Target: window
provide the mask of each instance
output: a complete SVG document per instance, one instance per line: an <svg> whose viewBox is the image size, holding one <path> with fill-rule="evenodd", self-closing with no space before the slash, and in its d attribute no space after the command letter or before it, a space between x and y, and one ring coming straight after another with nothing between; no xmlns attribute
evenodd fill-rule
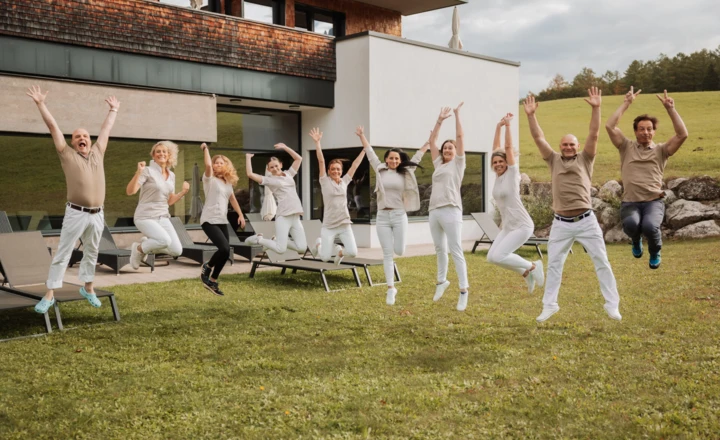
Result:
<svg viewBox="0 0 720 440"><path fill-rule="evenodd" d="M14 230L41 230L45 233L59 233L65 211L66 189L65 178L50 135L2 134L0 138L0 154L8 165L0 175L0 204L0 210L6 211ZM292 112L267 111L262 109L233 108L229 111L218 109L218 142L210 145L212 154L223 154L232 161L240 178L235 188L237 199L245 212L259 212L262 202L262 187L250 181L245 174L245 151L256 153L253 159L253 169L260 175L269 156L278 156L287 168L292 162L287 154L278 154L272 145L282 142L299 151L299 114ZM140 161L150 162L150 151L156 140L140 140L111 138L106 151L104 163L106 180L105 221L112 230L134 230L133 218L139 195L127 196L125 190ZM183 181L191 182L191 192L170 208L170 214L181 218L185 224L197 225L200 214L192 211L192 201L196 198L204 201L201 179L204 164L199 142L179 142L178 162L173 171L176 176L176 192L181 190Z"/></svg>
<svg viewBox="0 0 720 440"><path fill-rule="evenodd" d="M244 0L242 3L242 16L245 18L266 23L283 25L285 24L284 15L284 1L278 0ZM233 9L231 4L239 3L241 0L226 1L226 11Z"/></svg>
<svg viewBox="0 0 720 440"><path fill-rule="evenodd" d="M295 10L295 27L298 29L303 29L325 35L340 37L345 35L345 15L341 13L316 8L309 6L296 3Z"/></svg>

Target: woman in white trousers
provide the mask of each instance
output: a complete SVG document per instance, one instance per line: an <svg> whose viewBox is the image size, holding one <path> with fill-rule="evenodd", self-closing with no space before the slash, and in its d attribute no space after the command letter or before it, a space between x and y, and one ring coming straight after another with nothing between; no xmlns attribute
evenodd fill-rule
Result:
<svg viewBox="0 0 720 440"><path fill-rule="evenodd" d="M336 265L340 264L344 256L353 257L357 256L357 247L351 226L351 221L347 203L347 192L348 186L365 155L364 149L353 162L347 173L343 177L343 159L334 159L330 161L327 172L325 168L325 161L321 145L322 132L317 128L313 128L309 134L315 142L319 173L319 181L321 188L324 208L321 235L311 249L314 256L319 256L322 261L328 262L332 257L333 250L335 254L334 261ZM338 245L332 246L338 236L343 244L344 248Z"/></svg>
<svg viewBox="0 0 720 440"><path fill-rule="evenodd" d="M536 286L540 287L544 286L544 277L542 260L531 262L513 253L518 249L534 234L534 224L522 202L520 195L520 176L519 167L516 163L512 142L510 127L513 115L509 112L497 125L493 145L492 166L497 176L492 195L502 220L502 228L487 254L488 262L513 271L523 276L527 284L528 293L532 293ZM501 148L501 130L505 126L505 137L504 152Z"/></svg>
<svg viewBox="0 0 720 440"><path fill-rule="evenodd" d="M302 157L284 144L280 143L273 146L278 150L286 151L294 160L290 168L284 171L282 169L282 163L277 157L271 157L267 165L270 176L262 176L253 172L251 160L254 154L246 154L246 172L248 177L258 183L270 189L277 202L277 210L275 218L275 239L266 239L260 233L249 237L244 241L249 244L259 244L280 254L291 249L303 254L307 249L307 243L303 226L300 220L303 213L302 205L297 193L294 178L301 164Z"/></svg>
<svg viewBox="0 0 720 440"><path fill-rule="evenodd" d="M457 311L463 311L467 308L469 287L466 263L462 247L462 210L461 187L466 165L464 150L464 135L460 117L460 109L464 103L460 103L453 111L448 107L442 108L430 137L430 149L435 170L432 177L432 189L429 206L429 224L437 256L437 281L433 301L440 300L450 283L447 279L448 263L448 247L453 259L458 279L460 293L458 298ZM454 112L456 127L456 139L443 142L441 149L437 148L437 139L442 124Z"/></svg>
<svg viewBox="0 0 720 440"><path fill-rule="evenodd" d="M361 141L370 163L376 174L377 213L376 222L377 233L383 252L383 264L387 285L386 303L394 306L397 290L394 286L394 267L393 254L402 255L405 250L408 223L407 212L420 210L420 201L415 171L424 154L429 148L429 141L410 160L404 151L398 148L394 148L387 150L384 156L384 163L380 161L364 135L364 128L360 126L355 131Z"/></svg>
<svg viewBox="0 0 720 440"><path fill-rule="evenodd" d="M134 215L134 222L136 226L144 236L141 241L132 243L130 263L134 270L138 268L145 255L152 253L164 253L174 256L179 256L182 252L182 245L170 221L169 207L181 199L189 190L189 182L183 182L181 192L175 194L175 175L171 170L176 164L178 152L178 146L171 141L160 141L153 146L151 150L152 161L148 167L144 161L138 163L137 171L127 186L126 191L127 195L135 195L140 189L140 199Z"/></svg>

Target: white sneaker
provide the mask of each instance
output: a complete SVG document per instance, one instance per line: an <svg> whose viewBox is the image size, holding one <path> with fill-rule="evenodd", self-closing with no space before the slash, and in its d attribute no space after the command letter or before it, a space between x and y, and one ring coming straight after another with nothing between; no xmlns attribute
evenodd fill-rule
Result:
<svg viewBox="0 0 720 440"><path fill-rule="evenodd" d="M143 254L142 260L140 260L144 263L147 263L147 259L149 254ZM146 240L147 242L148 238L144 236L142 236L140 244L142 245Z"/></svg>
<svg viewBox="0 0 720 440"><path fill-rule="evenodd" d="M397 293L397 289L393 287L387 290L386 303L386 304L391 306L395 304L395 298Z"/></svg>
<svg viewBox="0 0 720 440"><path fill-rule="evenodd" d="M528 294L532 294L535 288L536 283L534 275L534 271L530 271L526 277L524 277L525 282L527 283L528 289Z"/></svg>
<svg viewBox="0 0 720 440"><path fill-rule="evenodd" d="M340 245L336 245L335 247L335 251L334 264L339 266L345 256L341 254L343 249Z"/></svg>
<svg viewBox="0 0 720 440"><path fill-rule="evenodd" d="M459 311L463 311L466 309L468 300L469 292L464 292L466 293L460 292L459 297L457 305L457 310Z"/></svg>
<svg viewBox="0 0 720 440"><path fill-rule="evenodd" d="M610 318L619 321L621 321L622 317L619 312L619 311L618 307L610 308L606 306L604 307L607 313Z"/></svg>
<svg viewBox="0 0 720 440"><path fill-rule="evenodd" d="M539 323L544 322L557 312L560 310L559 306L554 306L556 307L544 307L542 313L535 319Z"/></svg>
<svg viewBox="0 0 720 440"><path fill-rule="evenodd" d="M245 241L246 244L254 245L258 245L259 244L259 240L262 236L262 234L256 234L246 238Z"/></svg>
<svg viewBox="0 0 720 440"><path fill-rule="evenodd" d="M143 253L137 250L139 243L137 242L133 242L131 247L131 251L130 262L132 268L136 270L139 269L140 263L142 261Z"/></svg>
<svg viewBox="0 0 720 440"><path fill-rule="evenodd" d="M532 272L534 281L535 281L537 287L544 287L545 278L543 268L543 264L542 260L538 260L534 262L536 267Z"/></svg>
<svg viewBox="0 0 720 440"><path fill-rule="evenodd" d="M436 301L440 300L448 286L450 285L450 281L446 280L444 282L440 284L436 284L436 288L435 293L432 301Z"/></svg>
<svg viewBox="0 0 720 440"><path fill-rule="evenodd" d="M321 241L322 241L320 237L318 237L315 242L315 245L310 248L311 253L315 259L316 258L317 258L320 253Z"/></svg>

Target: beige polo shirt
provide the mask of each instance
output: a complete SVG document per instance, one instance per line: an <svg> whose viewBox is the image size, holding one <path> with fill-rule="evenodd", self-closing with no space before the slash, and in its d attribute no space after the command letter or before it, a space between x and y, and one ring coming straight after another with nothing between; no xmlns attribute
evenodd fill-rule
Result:
<svg viewBox="0 0 720 440"><path fill-rule="evenodd" d="M87 159L66 143L64 150L58 152L62 168L66 178L67 200L72 203L83 207L94 208L102 207L104 203L105 193L104 154L96 142L91 147Z"/></svg>
<svg viewBox="0 0 720 440"><path fill-rule="evenodd" d="M347 198L347 188L352 179L347 173L341 179L339 184L327 175L319 178L322 194L324 207L323 222L323 226L329 229L337 228L343 225L352 223L348 209Z"/></svg>
<svg viewBox="0 0 720 440"><path fill-rule="evenodd" d="M275 197L277 204L277 209L276 216L288 216L296 214L303 215L303 210L302 205L297 193L295 182L293 178L297 173L295 169L291 167L283 172L282 176L264 176L261 184L269 188Z"/></svg>
<svg viewBox="0 0 720 440"><path fill-rule="evenodd" d="M627 202L642 202L654 200L665 196L662 190L664 170L669 156L666 143L657 145L651 142L648 147L644 147L635 140L625 139L618 149L621 159L621 174L624 190L622 201Z"/></svg>
<svg viewBox="0 0 720 440"><path fill-rule="evenodd" d="M170 217L169 210L168 200L171 194L173 194L175 186L175 176L173 172L168 170L169 175L166 181L163 175L162 168L152 159L149 165L144 168L137 182L141 185L139 202L134 215L134 220L152 220Z"/></svg>
<svg viewBox="0 0 720 440"><path fill-rule="evenodd" d="M545 160L551 172L553 201L552 208L555 212L563 212L584 209L592 209L591 196L591 180L595 158L587 154L582 150L573 159L563 160L562 155L555 151Z"/></svg>

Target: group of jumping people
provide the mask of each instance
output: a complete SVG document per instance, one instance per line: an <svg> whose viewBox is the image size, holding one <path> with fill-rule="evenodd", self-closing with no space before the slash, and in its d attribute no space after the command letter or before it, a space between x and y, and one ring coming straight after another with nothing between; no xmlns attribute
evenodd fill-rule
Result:
<svg viewBox="0 0 720 440"><path fill-rule="evenodd" d="M315 257L338 264L358 254L347 204L347 189L365 155L375 173L377 204L376 230L383 253L383 265L387 286L386 303L394 306L398 291L394 284L394 256L405 252L409 213L421 207L415 171L429 149L434 168L429 206L429 225L437 256L437 275L433 301L439 301L448 287L448 252L452 255L458 280L457 311L464 311L468 303L469 278L461 242L463 218L461 187L466 165L461 103L456 108L442 107L427 143L411 158L400 148L386 150L382 162L365 136L362 125L355 132L364 148L344 174L344 160L332 159L326 167L321 144L322 132L316 127L309 134L315 143L324 208L321 236L309 248ZM591 206L591 181L601 122L601 91L593 86L585 100L592 109L589 135L581 152L575 135L564 135L557 153L547 142L535 115L539 104L531 94L522 102L533 138L551 173L554 218L548 242L547 278L541 260L531 262L514 253L534 234L534 224L520 198L520 172L511 135L512 113L505 114L496 126L491 161L496 177L492 195L502 223L501 232L488 250L487 261L522 275L529 293L544 285L543 310L536 320L541 323L560 310L557 301L565 259L574 241L581 243L593 261L609 318L620 320L618 291L606 251L602 232ZM101 305L92 288L104 218L105 175L103 161L108 139L121 103L113 96L105 99L110 108L94 144L85 129L74 130L69 146L45 103L46 96L37 85L28 90L52 136L66 179L68 199L58 247L51 265L45 297L36 305L36 312L45 313L54 303L53 289L60 288L75 241L82 239L84 248L78 276L84 285L79 291L95 308ZM660 267L662 240L660 227L664 214L662 179L667 159L678 150L687 137L687 130L667 92L658 96L673 122L675 134L666 144L653 143L657 119L646 114L638 116L633 123L636 140L627 139L616 125L640 92L630 89L621 105L607 121L606 128L621 157L621 173L624 186L621 210L623 229L632 241L632 253L637 259L643 256L643 235L648 241L650 269ZM136 270L148 254L161 253L179 257L183 248L170 220L169 208L189 192L189 184L184 181L181 192L175 193L175 175L171 170L177 162L178 146L170 141L160 141L151 148L151 164L141 161L125 192L129 195L141 192L133 221L144 237L131 245L131 266ZM219 250L203 265L200 276L203 287L222 297L218 279L230 253L228 204L238 213L238 226L245 228L245 221L233 189L239 178L231 160L223 155L211 156L207 145L203 143L204 171L202 179L205 201L200 221L203 231ZM252 154L246 154L246 173L248 178L269 189L277 204L274 238L252 235L244 241L283 254L288 248L304 254L309 246L300 219L304 211L293 180L302 163L302 156L281 142L274 147L292 156L293 164L284 171L280 159L271 157L261 175L252 171ZM444 120L455 116L455 137L438 145L438 136Z"/></svg>

